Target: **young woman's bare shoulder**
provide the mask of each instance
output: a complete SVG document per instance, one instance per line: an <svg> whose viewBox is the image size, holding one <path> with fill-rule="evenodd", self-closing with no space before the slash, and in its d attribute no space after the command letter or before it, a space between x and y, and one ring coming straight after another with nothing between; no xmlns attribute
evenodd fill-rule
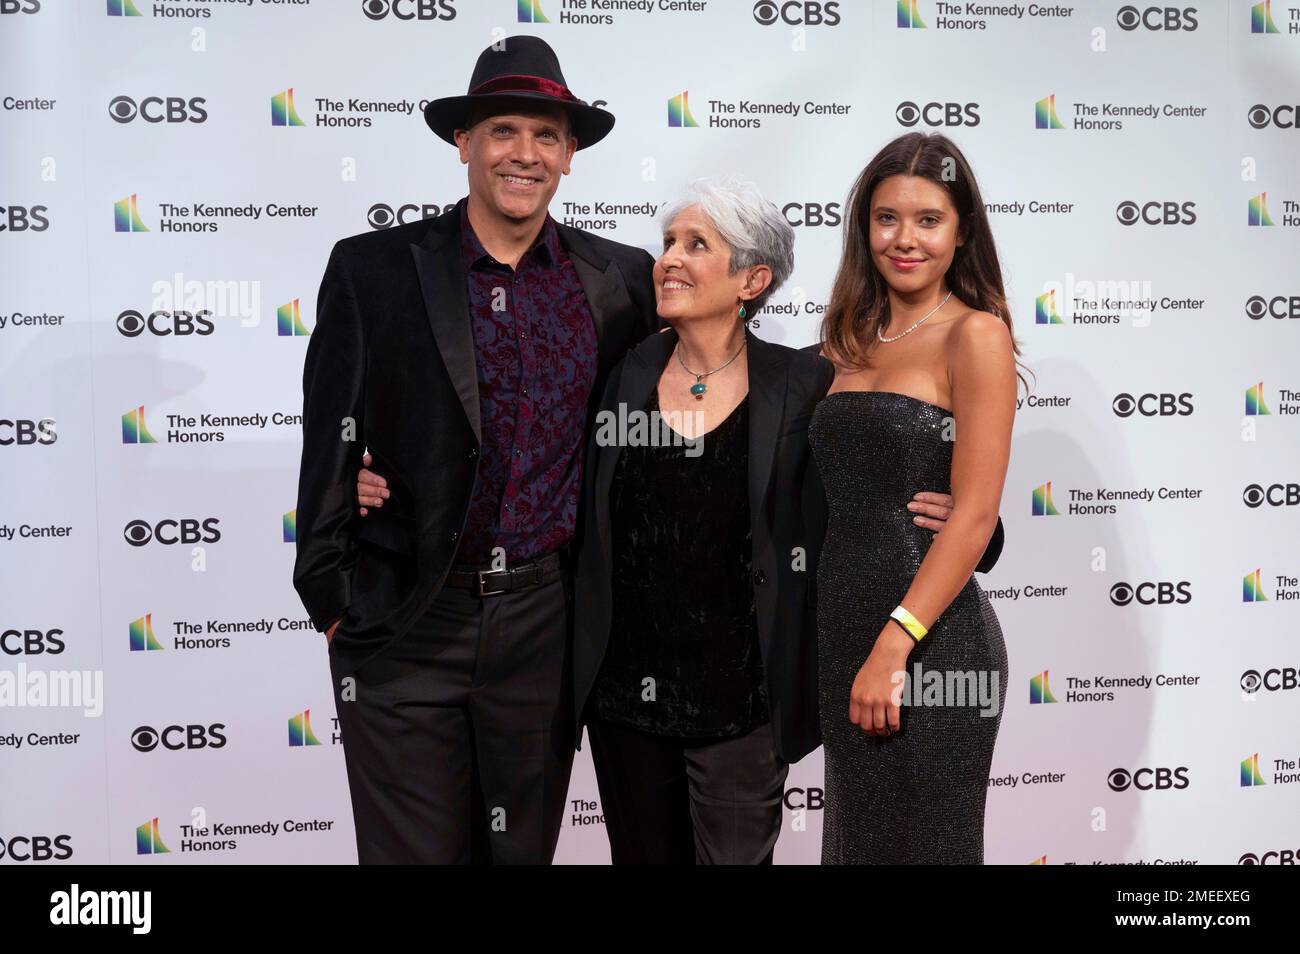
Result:
<svg viewBox="0 0 1300 954"><path fill-rule="evenodd" d="M998 316L986 311L972 310L954 319L948 339L954 348L961 350L972 348L979 350L1011 348L1012 344L1011 332L1006 323Z"/></svg>

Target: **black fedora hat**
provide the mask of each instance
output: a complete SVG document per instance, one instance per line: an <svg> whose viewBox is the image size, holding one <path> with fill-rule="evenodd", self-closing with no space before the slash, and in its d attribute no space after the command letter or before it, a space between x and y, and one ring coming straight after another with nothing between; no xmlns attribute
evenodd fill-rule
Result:
<svg viewBox="0 0 1300 954"><path fill-rule="evenodd" d="M526 34L508 38L484 50L477 60L466 95L440 98L430 102L424 112L426 124L443 140L455 144L454 129L464 128L469 107L477 102L492 101L508 105L511 100L557 105L567 110L578 150L594 144L608 134L616 119L611 113L580 100L568 89L554 51L544 40Z"/></svg>

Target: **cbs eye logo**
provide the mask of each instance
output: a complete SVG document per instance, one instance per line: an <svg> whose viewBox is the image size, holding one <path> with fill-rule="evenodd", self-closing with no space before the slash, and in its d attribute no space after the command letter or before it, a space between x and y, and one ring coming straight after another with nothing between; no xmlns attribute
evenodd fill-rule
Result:
<svg viewBox="0 0 1300 954"><path fill-rule="evenodd" d="M120 334L129 338L135 338L147 331L156 336L184 336L192 334L203 336L212 334L216 326L210 319L213 314L211 310L206 309L196 312L179 311L175 312L159 311L152 312L147 318L139 311L128 309L120 313L116 320L116 327Z"/></svg>
<svg viewBox="0 0 1300 954"><path fill-rule="evenodd" d="M1128 789L1132 782L1132 778L1129 772L1123 769L1113 769L1108 776L1108 784L1111 789L1115 791L1124 791Z"/></svg>
<svg viewBox="0 0 1300 954"><path fill-rule="evenodd" d="M896 121L903 127L910 128L922 122L929 127L952 126L978 126L980 122L979 103L930 102L922 106L912 101L904 101L896 107Z"/></svg>
<svg viewBox="0 0 1300 954"><path fill-rule="evenodd" d="M1133 226L1140 222L1149 225L1193 225L1197 220L1194 200L1180 203L1171 201L1149 201L1140 205L1136 202L1127 199L1118 205L1116 211L1117 220L1124 226Z"/></svg>
<svg viewBox="0 0 1300 954"><path fill-rule="evenodd" d="M1243 692L1250 694L1258 692L1262 685L1263 680L1260 673L1255 670L1248 670L1242 674L1240 681L1240 685Z"/></svg>
<svg viewBox="0 0 1300 954"><path fill-rule="evenodd" d="M1116 792L1123 792L1133 788L1142 791L1179 789L1186 789L1189 783L1187 766L1173 769L1166 767L1149 768L1145 767L1131 772L1122 768L1111 769L1107 777L1107 783L1110 789Z"/></svg>
<svg viewBox="0 0 1300 954"><path fill-rule="evenodd" d="M377 230L391 228L396 222L396 217L391 206L383 203L377 203L368 210L367 219L370 226Z"/></svg>
<svg viewBox="0 0 1300 954"><path fill-rule="evenodd" d="M896 108L896 119L900 125L907 127L914 126L920 119L920 110L916 103L908 101L899 104Z"/></svg>
<svg viewBox="0 0 1300 954"><path fill-rule="evenodd" d="M209 116L204 107L207 100L203 97L186 98L174 96L163 97L153 96L142 98L138 103L131 97L119 94L110 101L108 109L110 117L119 124L129 123L138 118L150 123L204 123Z"/></svg>
<svg viewBox="0 0 1300 954"><path fill-rule="evenodd" d="M1300 319L1300 295L1266 297L1259 295L1255 295L1247 299L1245 310L1248 317L1252 320L1258 321L1268 315L1276 319Z"/></svg>
<svg viewBox="0 0 1300 954"><path fill-rule="evenodd" d="M1124 392L1116 396L1112 402L1112 408L1115 414L1122 418L1128 418L1136 412L1145 417L1168 416L1186 416L1193 413L1192 395L1189 391L1178 394L1168 393L1148 393L1137 396Z"/></svg>
<svg viewBox="0 0 1300 954"><path fill-rule="evenodd" d="M123 534L126 542L133 547L142 547L154 541L163 545L209 543L220 542L219 518L208 518L201 520L194 518L171 519L167 518L152 525L147 521L138 519L129 522L124 528Z"/></svg>
<svg viewBox="0 0 1300 954"><path fill-rule="evenodd" d="M1121 29L1130 32L1142 27L1154 31L1170 31L1174 30L1193 31L1197 29L1196 8L1150 6L1141 10L1131 5L1127 5L1117 10L1116 19Z"/></svg>
<svg viewBox="0 0 1300 954"><path fill-rule="evenodd" d="M228 741L224 735L226 724L214 723L210 725L193 724L185 725L170 725L159 731L150 726L139 726L131 733L131 744L138 752L152 752L161 745L164 749L175 751L186 749L223 748Z"/></svg>
<svg viewBox="0 0 1300 954"><path fill-rule="evenodd" d="M821 3L816 0L789 0L779 3L768 0L760 0L753 6L753 17L760 25L769 26L774 24L779 20L788 25L823 25L834 26L839 24L838 2Z"/></svg>
<svg viewBox="0 0 1300 954"><path fill-rule="evenodd" d="M372 21L382 20L391 14L395 19L410 21L453 20L457 14L453 6L454 0L363 0L361 5L363 14Z"/></svg>
<svg viewBox="0 0 1300 954"><path fill-rule="evenodd" d="M367 211L367 222L372 229L381 230L430 218L446 213L456 208L456 204L442 205L435 203L407 203L394 207L385 203L376 203Z"/></svg>
<svg viewBox="0 0 1300 954"><path fill-rule="evenodd" d="M1262 104L1256 104L1248 110L1247 117L1249 124L1256 129L1263 129L1271 125L1281 128L1300 128L1300 123L1297 122L1297 107L1284 105L1272 109ZM1290 114L1290 118L1285 118L1286 114Z"/></svg>
<svg viewBox="0 0 1300 954"><path fill-rule="evenodd" d="M153 533L152 528L145 520L134 520L127 524L124 530L124 538L128 544L138 547L146 545L152 538Z"/></svg>
<svg viewBox="0 0 1300 954"><path fill-rule="evenodd" d="M137 337L147 328L144 317L139 311L127 310L119 314L116 323L117 330L125 337Z"/></svg>
<svg viewBox="0 0 1300 954"><path fill-rule="evenodd" d="M1191 602L1190 581L1141 582L1135 586L1125 582L1119 582L1113 585L1109 592L1110 601L1115 605L1122 607L1130 605L1134 601L1141 605L1183 605Z"/></svg>
<svg viewBox="0 0 1300 954"><path fill-rule="evenodd" d="M141 726L132 732L131 741L134 748L139 751L146 752L154 750L160 742L160 738L157 732L150 727Z"/></svg>
<svg viewBox="0 0 1300 954"><path fill-rule="evenodd" d="M1266 503L1272 506L1300 506L1300 483L1272 484L1266 488L1259 484L1254 483L1246 486L1242 496L1243 502L1249 509L1256 509Z"/></svg>
<svg viewBox="0 0 1300 954"><path fill-rule="evenodd" d="M109 106L109 113L111 118L118 123L126 123L135 118L138 110L136 105L131 98L124 96L119 96L111 100Z"/></svg>

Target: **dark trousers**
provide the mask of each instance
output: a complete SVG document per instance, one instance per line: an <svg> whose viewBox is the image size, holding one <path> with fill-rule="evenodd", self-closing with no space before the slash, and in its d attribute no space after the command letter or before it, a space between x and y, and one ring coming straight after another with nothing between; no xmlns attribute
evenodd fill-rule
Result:
<svg viewBox="0 0 1300 954"><path fill-rule="evenodd" d="M413 629L348 679L340 680L334 654L330 654L336 705L343 741L360 863L551 863L562 822L574 748L568 636L572 602L572 580L566 568L551 582L529 589L483 597L445 586Z"/></svg>
<svg viewBox="0 0 1300 954"><path fill-rule="evenodd" d="M656 736L594 717L587 727L614 864L771 864L774 847L782 825L782 803L788 766L776 753L771 726L766 723L746 735L719 741L693 741Z"/></svg>

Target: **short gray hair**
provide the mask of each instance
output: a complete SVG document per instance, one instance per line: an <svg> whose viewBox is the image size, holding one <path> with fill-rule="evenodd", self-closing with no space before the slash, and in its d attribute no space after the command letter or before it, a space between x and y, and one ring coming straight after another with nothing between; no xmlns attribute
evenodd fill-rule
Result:
<svg viewBox="0 0 1300 954"><path fill-rule="evenodd" d="M772 280L765 290L748 303L747 316L756 315L770 297L792 274L794 263L794 231L781 212L774 204L763 197L756 184L735 173L698 179L688 185L685 197L667 206L661 217L662 228L666 230L677 215L690 206L697 205L730 248L730 275L756 265L766 265L771 270Z"/></svg>

